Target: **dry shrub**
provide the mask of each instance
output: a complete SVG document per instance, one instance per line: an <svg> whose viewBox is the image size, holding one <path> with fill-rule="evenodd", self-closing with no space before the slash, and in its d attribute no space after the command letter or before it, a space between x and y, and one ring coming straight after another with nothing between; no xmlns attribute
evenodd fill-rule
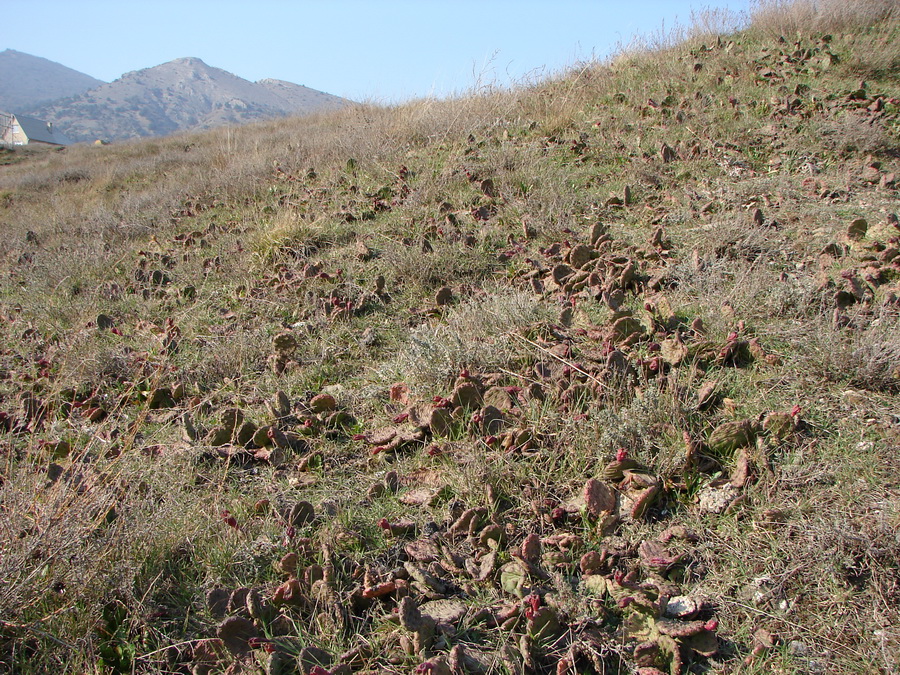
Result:
<svg viewBox="0 0 900 675"><path fill-rule="evenodd" d="M270 224L254 233L251 242L251 249L258 257L261 264L268 265L278 258L280 254L289 252L293 255L307 250L324 239L326 229L324 221L307 222L298 212L291 209L281 209L273 218Z"/></svg>
<svg viewBox="0 0 900 675"><path fill-rule="evenodd" d="M797 366L804 372L818 375L828 381L877 392L894 393L900 391L900 319L895 312L882 310L875 317L858 315L855 319L850 316L850 325L845 328L835 324L824 316L796 327L791 335L785 336L792 342L795 349Z"/></svg>
<svg viewBox="0 0 900 675"><path fill-rule="evenodd" d="M708 231L715 236L703 235L696 245L699 265L686 258L677 263L671 272L678 285L674 296L680 304L694 305L709 328L730 331L737 320L744 320L755 330L763 330L766 324L786 319L805 320L819 315L822 300L816 292L814 280L803 275L781 274L792 267L793 244L775 234L771 229L746 225L744 219L732 219L714 223ZM725 308L726 304L733 310L733 315Z"/></svg>
<svg viewBox="0 0 900 675"><path fill-rule="evenodd" d="M522 344L511 335L518 330L548 319L547 310L536 296L508 289L497 289L485 295L471 299L451 311L444 321L434 324L424 324L411 331L409 344L398 355L391 367L409 381L429 387L441 387L463 368L484 371L502 366L521 352Z"/></svg>
<svg viewBox="0 0 900 675"><path fill-rule="evenodd" d="M228 378L234 378L237 373L252 379L262 376L266 369L266 360L270 352L271 339L264 330L237 330L234 334L227 337L218 337L213 340L202 338L197 339L191 347L191 359L185 370L189 375L190 379L202 389L215 388Z"/></svg>

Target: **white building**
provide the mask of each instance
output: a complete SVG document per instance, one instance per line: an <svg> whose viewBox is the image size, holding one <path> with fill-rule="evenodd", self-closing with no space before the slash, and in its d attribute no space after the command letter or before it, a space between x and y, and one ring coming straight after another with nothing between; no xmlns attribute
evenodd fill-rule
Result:
<svg viewBox="0 0 900 675"><path fill-rule="evenodd" d="M63 146L70 145L74 142L54 128L52 123L25 116L20 116L9 113L0 113L0 130L2 130L2 138L0 142L4 145L40 145Z"/></svg>

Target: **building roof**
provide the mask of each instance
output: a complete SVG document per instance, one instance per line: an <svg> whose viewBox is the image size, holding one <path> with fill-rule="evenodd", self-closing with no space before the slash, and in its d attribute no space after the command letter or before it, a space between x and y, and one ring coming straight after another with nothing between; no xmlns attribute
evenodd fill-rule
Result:
<svg viewBox="0 0 900 675"><path fill-rule="evenodd" d="M57 130L52 128L52 124L45 121L30 117L16 115L16 119L24 134L28 137L29 141L43 142L58 145L71 145L73 141Z"/></svg>

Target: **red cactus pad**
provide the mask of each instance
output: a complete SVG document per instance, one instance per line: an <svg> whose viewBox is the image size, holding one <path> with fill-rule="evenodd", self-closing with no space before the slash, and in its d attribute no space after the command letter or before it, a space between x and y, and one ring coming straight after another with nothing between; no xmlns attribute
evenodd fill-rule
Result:
<svg viewBox="0 0 900 675"><path fill-rule="evenodd" d="M391 593L397 589L397 585L395 581L389 581L366 588L362 591L362 596L367 599L371 599L378 598Z"/></svg>
<svg viewBox="0 0 900 675"><path fill-rule="evenodd" d="M539 595L533 593L523 598L524 606L524 613L526 618L529 619L533 618L535 614L540 608L542 603Z"/></svg>

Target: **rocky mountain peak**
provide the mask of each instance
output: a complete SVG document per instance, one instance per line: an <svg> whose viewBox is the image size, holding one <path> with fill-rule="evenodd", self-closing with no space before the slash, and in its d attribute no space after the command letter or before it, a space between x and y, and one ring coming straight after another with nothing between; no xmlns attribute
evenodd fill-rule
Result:
<svg viewBox="0 0 900 675"><path fill-rule="evenodd" d="M88 142L97 139L116 140L170 134L178 131L240 124L290 115L306 114L340 107L349 103L345 99L281 80L265 80L255 83L208 64L198 57L181 57L156 66L130 72L111 83L100 85L73 98L49 103L29 110L30 114L58 125L72 138Z"/></svg>

